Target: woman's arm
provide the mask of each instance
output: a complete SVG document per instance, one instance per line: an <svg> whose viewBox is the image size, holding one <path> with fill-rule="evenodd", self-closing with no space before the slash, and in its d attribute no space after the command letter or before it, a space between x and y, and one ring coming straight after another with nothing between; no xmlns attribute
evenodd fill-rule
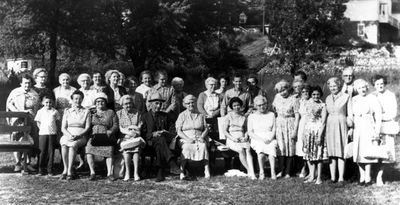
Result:
<svg viewBox="0 0 400 205"><path fill-rule="evenodd" d="M194 140L190 138L183 132L182 128L184 123L185 123L183 118L183 113L181 113L178 117L177 121L176 122L176 128L178 136L182 138L184 140L190 143L194 143Z"/></svg>
<svg viewBox="0 0 400 205"><path fill-rule="evenodd" d="M85 135L90 130L91 126L91 115L89 111L90 110L86 110L87 114L86 115L85 123L85 127L84 129L79 136L80 136L80 137Z"/></svg>
<svg viewBox="0 0 400 205"><path fill-rule="evenodd" d="M325 129L326 126L327 112L326 106L324 106L321 112L321 119L322 123L320 128L319 131L318 140L316 140L320 143L323 142L323 133Z"/></svg>
<svg viewBox="0 0 400 205"><path fill-rule="evenodd" d="M234 142L237 142L238 141L237 138L236 138L231 135L230 136L229 129L229 125L230 121L228 117L225 117L223 125L223 131L225 136L229 139Z"/></svg>
<svg viewBox="0 0 400 205"><path fill-rule="evenodd" d="M118 131L119 125L118 119L114 111L112 111L112 126L108 131L107 129L107 134L110 136L114 134Z"/></svg>
<svg viewBox="0 0 400 205"><path fill-rule="evenodd" d="M63 134L64 135L69 137L73 137L71 133L69 133L68 129L67 131L68 125L67 127L68 121L67 119L68 115L67 108L64 112L64 114L62 118L62 121L61 130Z"/></svg>
<svg viewBox="0 0 400 205"><path fill-rule="evenodd" d="M197 101L197 108L200 113L206 116L207 116L207 113L204 108L205 101L207 97L204 92L203 92L199 94Z"/></svg>

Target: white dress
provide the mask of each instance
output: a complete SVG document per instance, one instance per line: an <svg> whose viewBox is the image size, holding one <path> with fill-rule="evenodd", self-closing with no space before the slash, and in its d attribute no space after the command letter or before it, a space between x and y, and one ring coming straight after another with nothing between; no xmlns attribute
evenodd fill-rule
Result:
<svg viewBox="0 0 400 205"><path fill-rule="evenodd" d="M376 130L380 130L380 122L376 122L374 118L380 119L382 111L378 101L375 96L371 95L363 96L358 95L352 98L353 106L354 123L353 146L353 158L354 162L361 163L375 163L378 161L375 159L364 158L367 154L372 145L372 141L376 132Z"/></svg>
<svg viewBox="0 0 400 205"><path fill-rule="evenodd" d="M270 112L266 113L268 114L260 114L254 113L249 115L248 120L248 132L255 132L253 133L264 140L271 139L273 140L268 144L267 144L263 141L262 141L257 138L252 138L250 139L251 143L250 144L253 150L254 149L259 155L259 153L263 153L269 155L276 156L277 144L277 143L276 139L272 139L274 136L273 129L275 125L275 117L274 113Z"/></svg>

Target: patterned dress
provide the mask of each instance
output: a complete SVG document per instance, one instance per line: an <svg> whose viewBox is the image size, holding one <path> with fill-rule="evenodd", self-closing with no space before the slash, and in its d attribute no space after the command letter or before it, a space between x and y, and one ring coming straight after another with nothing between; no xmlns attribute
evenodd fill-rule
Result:
<svg viewBox="0 0 400 205"><path fill-rule="evenodd" d="M331 157L335 157L344 158L344 149L347 143L347 133L348 129L347 122L347 118L351 118L352 112L351 100L350 95L340 92L336 95L330 94L326 99L326 104L328 115L326 123L326 137L328 156Z"/></svg>
<svg viewBox="0 0 400 205"><path fill-rule="evenodd" d="M119 125L121 128L125 128L134 125L140 127L142 123L141 122L141 115L136 109L134 112L130 113L128 112L124 109L117 111L118 121L119 121ZM124 150L124 152L133 153L139 152L140 146L133 148L132 149ZM121 144L122 142L132 138L133 136L122 134L121 139ZM142 138L143 142L145 141Z"/></svg>
<svg viewBox="0 0 400 205"><path fill-rule="evenodd" d="M352 98L353 106L354 123L353 146L353 158L354 162L361 163L376 163L379 161L376 159L368 159L363 156L368 155L369 148L371 148L375 135L376 131L381 129L376 126L381 123L379 121L378 124L375 120L378 115L381 115L382 111L379 103L375 96L371 95L363 96L358 95Z"/></svg>
<svg viewBox="0 0 400 205"><path fill-rule="evenodd" d="M176 122L176 130L182 130L185 135L191 139L195 140L195 143L188 143L181 139L182 147L182 155L184 159L189 159L194 161L209 160L209 154L207 150L206 144L204 141L198 140L206 128L206 124L204 115L197 113L192 113L186 110L180 114Z"/></svg>
<svg viewBox="0 0 400 205"><path fill-rule="evenodd" d="M231 140L227 137L226 144L230 149L237 152L250 148L250 145L248 141L244 142L242 141L245 139L246 125L246 118L242 115L236 115L232 112L231 112L226 115L224 119L225 121L224 123L229 126L228 127L229 133L234 137L240 138L242 142L235 142Z"/></svg>
<svg viewBox="0 0 400 205"><path fill-rule="evenodd" d="M277 94L272 104L273 107L276 112L277 116L276 121L276 137L278 145L277 155L280 156L291 157L295 155L295 151L296 141L290 138L295 130L295 114L298 113L299 107L299 100L293 96L288 97L284 98L279 94Z"/></svg>
<svg viewBox="0 0 400 205"><path fill-rule="evenodd" d="M78 108L69 108L65 110L63 117L63 123L66 123L67 127L67 130L70 134L75 135L79 134L85 129L86 123L87 118L90 118L90 114L89 110L82 107ZM71 137L65 135L61 137L60 141L60 145L63 146L72 147L76 150L80 147L84 146L85 145L87 141L86 136L84 136L78 139L73 140Z"/></svg>
<svg viewBox="0 0 400 205"><path fill-rule="evenodd" d="M274 137L273 129L275 125L275 114L271 112L270 112L266 114L260 114L254 113L249 115L248 120L248 126L249 132L255 132L253 133L264 140L264 141L260 140L257 138L251 138L251 146L255 151L257 154L262 153L273 156L276 156L277 145L277 141ZM272 141L268 144L265 143L265 140L270 140Z"/></svg>
<svg viewBox="0 0 400 205"><path fill-rule="evenodd" d="M304 157L303 146L303 138L305 125L308 120L307 117L307 115L305 107L307 100L303 99L300 99L299 102L299 113L301 117L299 122L298 133L298 139L296 143L296 156Z"/></svg>
<svg viewBox="0 0 400 205"><path fill-rule="evenodd" d="M326 141L323 134L321 135L321 139L319 139L319 135L323 132L322 128L323 122L322 116L323 112L326 112L326 105L322 101L316 102L311 99L306 102L305 107L306 117L308 120L305 125L303 139L302 138L303 144L304 159L310 161L318 161L328 159L326 145Z"/></svg>
<svg viewBox="0 0 400 205"><path fill-rule="evenodd" d="M110 130L112 133L112 137L114 133L115 136L117 129L118 131L118 121L117 116L113 110L109 109L102 112L98 112L96 109L96 113L92 114L92 118L91 122L92 126L92 134L106 134L107 130ZM93 146L92 143L92 137L88 142L86 148L86 153L100 156L105 157L112 157L113 155L114 147L112 146Z"/></svg>

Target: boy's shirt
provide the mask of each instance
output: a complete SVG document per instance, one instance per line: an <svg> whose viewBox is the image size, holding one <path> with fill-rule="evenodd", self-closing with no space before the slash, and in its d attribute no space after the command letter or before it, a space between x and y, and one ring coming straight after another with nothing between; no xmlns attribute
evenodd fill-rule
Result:
<svg viewBox="0 0 400 205"><path fill-rule="evenodd" d="M52 108L50 110L44 107L37 112L37 113L34 120L38 122L40 122L39 133L39 135L53 135L57 134L57 126L56 121L59 120L57 121L61 120L61 117L59 113L56 109Z"/></svg>

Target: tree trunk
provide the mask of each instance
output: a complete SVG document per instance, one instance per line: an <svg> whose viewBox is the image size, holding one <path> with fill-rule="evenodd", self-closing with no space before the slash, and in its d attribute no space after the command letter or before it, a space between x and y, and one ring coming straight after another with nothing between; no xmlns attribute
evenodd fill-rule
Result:
<svg viewBox="0 0 400 205"><path fill-rule="evenodd" d="M52 26L50 34L49 44L50 54L50 66L48 74L49 78L50 87L52 88L56 87L57 81L56 71L57 53L57 42L58 32L59 8L54 8L56 9L54 17L52 20Z"/></svg>

